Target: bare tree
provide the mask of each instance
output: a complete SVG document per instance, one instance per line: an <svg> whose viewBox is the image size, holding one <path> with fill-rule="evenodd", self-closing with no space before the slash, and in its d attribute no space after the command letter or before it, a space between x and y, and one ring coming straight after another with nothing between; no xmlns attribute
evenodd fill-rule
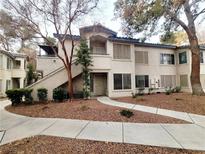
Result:
<svg viewBox="0 0 205 154"><path fill-rule="evenodd" d="M35 37L35 33L30 27L33 25L28 26L24 26L28 24L23 18L14 19L12 15L7 12L3 11L5 10L0 10L0 44L3 49L8 51L13 47L15 43L20 41L21 43L21 47L19 48L24 48L25 46L25 42L29 40L31 40Z"/></svg>
<svg viewBox="0 0 205 154"><path fill-rule="evenodd" d="M18 17L25 19L28 23L29 28L32 23L32 29L38 34L45 40L50 43L53 50L57 56L63 63L67 71L68 81L68 90L71 101L73 97L73 95L72 73L71 68L73 60L73 54L75 46L75 42L74 38L72 34L72 27L75 22L82 19L84 15L86 15L96 8L99 0L5 0L5 6L16 13ZM63 56L56 52L55 48L53 48L52 43L48 38L48 27L55 29L55 33L61 37L57 37L61 47L64 54ZM72 47L69 52L67 48L66 49L65 43L67 34L70 38Z"/></svg>

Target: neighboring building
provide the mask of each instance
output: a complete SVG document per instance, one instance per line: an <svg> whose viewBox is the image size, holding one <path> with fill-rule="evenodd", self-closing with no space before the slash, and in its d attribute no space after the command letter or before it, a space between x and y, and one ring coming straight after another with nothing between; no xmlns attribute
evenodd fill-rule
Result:
<svg viewBox="0 0 205 154"><path fill-rule="evenodd" d="M25 65L26 59L25 55L21 54L14 53L1 50L0 51L0 97L4 97L5 95L5 91L10 89L23 88L24 86L24 81L26 76Z"/></svg>
<svg viewBox="0 0 205 154"><path fill-rule="evenodd" d="M97 96L106 95L110 97L130 96L132 93L136 93L140 87L145 87L147 91L149 87L157 88L160 91L164 91L165 88L170 87L181 86L183 91L191 92L190 76L191 72L191 54L189 46L180 46L145 43L141 43L136 39L117 37L117 33L100 25L96 25L94 26L84 27L80 29L80 36L73 36L73 37L78 45L81 38L86 39L91 50L91 54L93 58L93 62L91 78L91 88L93 96ZM37 69L42 71L44 77L36 83L29 87L34 89L33 95L36 100L36 88L44 87L48 89L48 95L49 99L52 99L52 90L60 86L64 87L67 82L67 77L65 69L61 61L56 57L54 53L47 52L49 56L39 56L37 59ZM72 70L74 86L74 92L82 91L82 85L81 70L80 66L72 65ZM205 53L204 55L205 46L201 46L201 82L204 89L205 89ZM66 39L66 47L67 49L71 48L71 42L69 34ZM58 46L58 51L59 55L64 55L59 43ZM61 35L53 35L56 37L61 37Z"/></svg>

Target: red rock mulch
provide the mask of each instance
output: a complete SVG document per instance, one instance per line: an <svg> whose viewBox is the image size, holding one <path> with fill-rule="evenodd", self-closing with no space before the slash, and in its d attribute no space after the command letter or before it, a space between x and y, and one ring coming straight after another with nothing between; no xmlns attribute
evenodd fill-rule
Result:
<svg viewBox="0 0 205 154"><path fill-rule="evenodd" d="M3 154L17 154L15 153L24 154L59 154L57 153L66 154L79 154L83 153L96 154L125 154L123 153L130 154L139 154L137 153L144 154L198 154L204 154L205 152L187 150L177 149L167 148L157 147L128 144L110 143L102 142L85 140L69 139L57 137L43 136L37 136L35 137L25 138L25 139L13 142L11 144L7 144L2 146L0 146L0 153Z"/></svg>
<svg viewBox="0 0 205 154"><path fill-rule="evenodd" d="M123 116L120 115L120 111L124 108L115 107L106 105L100 103L95 100L74 100L73 102L55 103L49 103L45 104L45 103L30 105L23 105L15 107L11 106L6 107L6 110L18 114L33 117L57 118L76 119L84 120L105 121L129 122L146 123L188 123L186 122L181 120L154 114L136 111L131 111L135 114L130 118L127 118Z"/></svg>
<svg viewBox="0 0 205 154"><path fill-rule="evenodd" d="M137 98L128 97L118 98L113 98L116 100L124 102L138 104L155 107L173 110L185 112L198 114L205 115L205 96L194 96L188 93L175 93L170 95L166 95L163 93L159 94L154 94L141 96L137 96Z"/></svg>

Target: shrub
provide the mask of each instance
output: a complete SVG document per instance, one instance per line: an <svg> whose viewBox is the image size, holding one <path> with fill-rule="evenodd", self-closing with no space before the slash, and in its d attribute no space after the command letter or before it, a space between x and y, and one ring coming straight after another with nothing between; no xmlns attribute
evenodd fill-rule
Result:
<svg viewBox="0 0 205 154"><path fill-rule="evenodd" d="M176 88L175 86L175 92L177 93L181 92L181 86L177 86Z"/></svg>
<svg viewBox="0 0 205 154"><path fill-rule="evenodd" d="M143 94L144 96L144 91L145 89L146 88L142 87L138 89L138 95L142 96Z"/></svg>
<svg viewBox="0 0 205 154"><path fill-rule="evenodd" d="M39 101L46 101L47 99L47 94L48 92L46 91L49 91L45 88L41 88L37 89L37 95L39 99Z"/></svg>
<svg viewBox="0 0 205 154"><path fill-rule="evenodd" d="M131 93L132 97L132 98L136 98L136 94L135 93Z"/></svg>
<svg viewBox="0 0 205 154"><path fill-rule="evenodd" d="M126 110L121 110L120 113L121 115L126 117L129 118L134 115L132 111Z"/></svg>
<svg viewBox="0 0 205 154"><path fill-rule="evenodd" d="M34 89L22 89L23 95L25 98L25 102L31 104L33 101L33 96L32 98L31 94L33 90Z"/></svg>
<svg viewBox="0 0 205 154"><path fill-rule="evenodd" d="M149 88L148 90L148 94L152 94L152 91L155 89L153 88Z"/></svg>
<svg viewBox="0 0 205 154"><path fill-rule="evenodd" d="M31 104L33 102L33 98L31 94L33 90L34 89L23 89L23 94L25 98L25 102Z"/></svg>
<svg viewBox="0 0 205 154"><path fill-rule="evenodd" d="M22 103L23 92L22 89L15 89L11 90L7 90L6 93L7 97L11 100L12 104L12 106L17 105L21 103Z"/></svg>
<svg viewBox="0 0 205 154"><path fill-rule="evenodd" d="M67 92L63 89L61 88L57 88L53 90L53 99L56 101L61 102L66 99L67 99Z"/></svg>
<svg viewBox="0 0 205 154"><path fill-rule="evenodd" d="M166 90L165 88L165 94L167 95L171 95L169 94L173 93L173 89L169 88L167 88Z"/></svg>

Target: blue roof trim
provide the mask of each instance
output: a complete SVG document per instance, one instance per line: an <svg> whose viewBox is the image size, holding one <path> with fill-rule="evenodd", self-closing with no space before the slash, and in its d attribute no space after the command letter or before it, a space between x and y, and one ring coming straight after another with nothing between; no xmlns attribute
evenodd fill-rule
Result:
<svg viewBox="0 0 205 154"><path fill-rule="evenodd" d="M176 48L180 49L185 49L190 48L190 45L183 45ZM205 50L205 45L203 44L199 45L200 47L200 49Z"/></svg>
<svg viewBox="0 0 205 154"><path fill-rule="evenodd" d="M139 46L152 47L161 48L176 49L177 46L171 45L160 44L146 43L139 42L139 39L136 39L124 37L109 37L108 39L111 41L116 42L127 43L131 43L135 45L135 46Z"/></svg>
<svg viewBox="0 0 205 154"><path fill-rule="evenodd" d="M72 35L72 39L76 40L74 41L78 41L82 38L78 35ZM53 36L56 38L63 38L64 34L55 34L54 32ZM67 34L66 35L66 39L71 39L71 35Z"/></svg>

